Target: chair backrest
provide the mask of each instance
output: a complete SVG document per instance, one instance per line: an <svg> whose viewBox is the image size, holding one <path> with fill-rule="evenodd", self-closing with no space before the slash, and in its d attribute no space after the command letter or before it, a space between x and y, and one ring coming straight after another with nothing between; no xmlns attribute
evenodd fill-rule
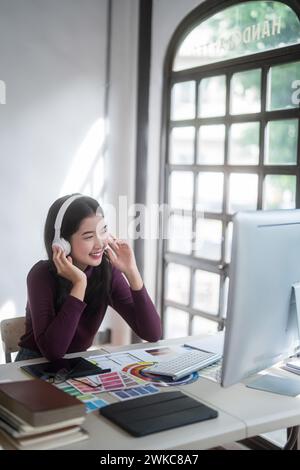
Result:
<svg viewBox="0 0 300 470"><path fill-rule="evenodd" d="M18 351L20 348L18 344L20 337L24 334L25 330L25 316L17 317L9 319L5 319L1 321L0 326L2 343L5 354L5 359L6 363L11 362L12 360L11 353Z"/></svg>

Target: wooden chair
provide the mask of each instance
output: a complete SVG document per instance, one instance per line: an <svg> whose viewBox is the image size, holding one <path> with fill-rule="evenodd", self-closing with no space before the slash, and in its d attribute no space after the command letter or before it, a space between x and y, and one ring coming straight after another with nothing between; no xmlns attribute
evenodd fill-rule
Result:
<svg viewBox="0 0 300 470"><path fill-rule="evenodd" d="M0 324L1 336L3 348L5 355L5 359L6 363L12 362L11 353L19 351L20 348L18 344L20 337L24 334L25 330L25 316L21 316L23 317L18 317L7 319L2 320Z"/></svg>

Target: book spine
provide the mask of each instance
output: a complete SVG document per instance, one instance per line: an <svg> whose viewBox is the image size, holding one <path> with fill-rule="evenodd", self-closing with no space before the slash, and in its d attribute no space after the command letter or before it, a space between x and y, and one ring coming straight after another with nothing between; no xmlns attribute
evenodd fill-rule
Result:
<svg viewBox="0 0 300 470"><path fill-rule="evenodd" d="M26 408L23 404L7 396L2 392L0 390L0 404L6 408L11 412L22 419L28 423L32 425L34 425L34 416L31 411Z"/></svg>

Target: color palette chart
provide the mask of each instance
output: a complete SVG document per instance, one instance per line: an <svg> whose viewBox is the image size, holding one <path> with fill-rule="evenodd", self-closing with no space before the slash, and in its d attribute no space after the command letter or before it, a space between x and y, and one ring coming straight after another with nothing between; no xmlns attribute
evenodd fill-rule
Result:
<svg viewBox="0 0 300 470"><path fill-rule="evenodd" d="M84 394L88 393L89 394L99 393L103 391L102 384L96 385L95 382L88 377L84 377L86 378L74 379L69 379L67 382L77 390L81 393Z"/></svg>
<svg viewBox="0 0 300 470"><path fill-rule="evenodd" d="M80 400L85 404L86 412L88 413L107 405L108 405L108 402L104 400L100 399L96 397L91 394L84 394L76 388L74 387L70 384L66 382L65 382L61 384L57 384L56 386L66 393L70 394L70 395L74 396Z"/></svg>
<svg viewBox="0 0 300 470"><path fill-rule="evenodd" d="M124 382L121 376L118 372L112 372L108 373L102 374L97 377L99 381L102 385L104 391L109 392L113 390L117 390L122 389L126 387Z"/></svg>
<svg viewBox="0 0 300 470"><path fill-rule="evenodd" d="M121 375L123 380L126 387L127 388L137 387L139 385L144 385L144 381L141 379L137 377L134 377L125 373L121 372Z"/></svg>
<svg viewBox="0 0 300 470"><path fill-rule="evenodd" d="M103 407L109 404L108 402L102 399L95 397L92 395L81 395L76 398L80 399L85 405L87 414L88 413L94 411Z"/></svg>
<svg viewBox="0 0 300 470"><path fill-rule="evenodd" d="M113 392L112 395L122 401L135 398L142 396L148 395L150 394L159 393L159 389L153 385L149 384L150 385L141 386L124 390L120 391Z"/></svg>
<svg viewBox="0 0 300 470"><path fill-rule="evenodd" d="M160 376L151 375L145 370L150 366L181 354L187 350L185 346L180 345L172 347L150 348L143 350L136 350L92 356L88 358L92 362L97 364L103 369L110 369L110 372L75 379L71 379L64 383L59 385L59 388L81 400L85 404L87 414L109 404L107 401L101 399L99 394L106 392L121 401L135 398L152 394L159 393L161 387L166 387L190 384L198 379L199 375L196 371L174 382L171 378Z"/></svg>

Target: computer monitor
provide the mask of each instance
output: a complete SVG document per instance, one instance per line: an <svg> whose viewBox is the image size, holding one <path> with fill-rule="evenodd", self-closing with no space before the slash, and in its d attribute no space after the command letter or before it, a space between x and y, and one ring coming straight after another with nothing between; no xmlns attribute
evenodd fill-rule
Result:
<svg viewBox="0 0 300 470"><path fill-rule="evenodd" d="M236 383L255 373L270 367L277 362L295 353L299 346L299 336L297 312L292 286L300 280L300 210L279 210L277 211L256 211L238 212L233 219L233 229L232 252L229 276L229 284L228 303L221 378L221 384L225 387Z"/></svg>

